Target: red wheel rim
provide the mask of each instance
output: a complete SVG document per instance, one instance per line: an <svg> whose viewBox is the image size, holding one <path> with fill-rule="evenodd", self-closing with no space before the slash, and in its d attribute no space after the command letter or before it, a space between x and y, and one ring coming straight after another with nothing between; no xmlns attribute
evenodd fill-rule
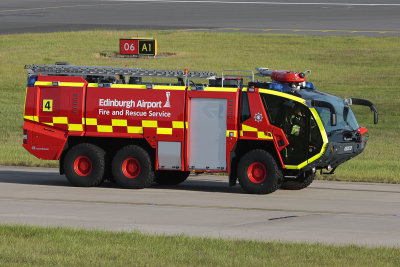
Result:
<svg viewBox="0 0 400 267"><path fill-rule="evenodd" d="M141 166L139 161L135 158L126 158L122 164L122 171L124 175L128 178L136 178L139 174L141 170Z"/></svg>
<svg viewBox="0 0 400 267"><path fill-rule="evenodd" d="M74 169L77 175L78 174L80 176L85 176L89 175L92 171L92 163L90 159L86 156L81 156L77 158L76 158L74 162Z"/></svg>
<svg viewBox="0 0 400 267"><path fill-rule="evenodd" d="M259 183L263 182L266 178L266 169L265 165L259 162L254 162L248 167L247 174L250 180L254 183Z"/></svg>

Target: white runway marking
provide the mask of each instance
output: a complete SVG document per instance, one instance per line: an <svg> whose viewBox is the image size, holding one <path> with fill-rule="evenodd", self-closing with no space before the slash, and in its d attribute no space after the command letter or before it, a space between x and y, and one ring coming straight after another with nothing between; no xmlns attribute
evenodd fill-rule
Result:
<svg viewBox="0 0 400 267"><path fill-rule="evenodd" d="M248 4L271 5L319 5L328 6L326 5L333 6L400 6L400 3L394 3L396 4L390 3L347 3L315 2L316 3L310 2L274 2L270 1L266 2L260 1L228 1L206 0L150 0L112 0L118 2L148 2L171 3L203 3L226 4ZM111 1L107 0L105 1Z"/></svg>

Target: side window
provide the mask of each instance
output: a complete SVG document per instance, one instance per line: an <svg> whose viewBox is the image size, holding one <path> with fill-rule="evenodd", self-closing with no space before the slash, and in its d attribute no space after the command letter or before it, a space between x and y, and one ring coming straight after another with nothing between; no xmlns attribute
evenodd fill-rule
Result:
<svg viewBox="0 0 400 267"><path fill-rule="evenodd" d="M249 103L248 99L247 92L243 92L242 95L241 109L240 120L241 123L245 121L250 118L251 118L250 108L249 107Z"/></svg>
<svg viewBox="0 0 400 267"><path fill-rule="evenodd" d="M331 123L330 120L331 114L329 109L328 108L320 107L316 107L316 109L318 112L322 122L325 128L326 127L330 127Z"/></svg>

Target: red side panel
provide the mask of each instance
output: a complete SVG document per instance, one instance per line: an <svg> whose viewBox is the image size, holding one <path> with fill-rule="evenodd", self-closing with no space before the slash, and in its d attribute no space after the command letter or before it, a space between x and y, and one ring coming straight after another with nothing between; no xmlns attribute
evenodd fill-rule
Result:
<svg viewBox="0 0 400 267"><path fill-rule="evenodd" d="M155 89L143 89L143 85L118 85L111 88L98 87L94 84L90 84L87 88L86 117L86 136L122 138L144 138L148 142L150 146L157 150L158 141L177 142L181 142L181 155L183 155L184 141L184 114L186 89L182 86L159 86ZM156 168L158 168L157 157L156 159ZM183 156L181 159L183 169Z"/></svg>
<svg viewBox="0 0 400 267"><path fill-rule="evenodd" d="M64 131L41 125L34 122L29 121L25 121L23 128L27 133L27 143L22 145L25 149L38 158L48 160L57 160L60 156L63 149L68 136L66 131Z"/></svg>
<svg viewBox="0 0 400 267"><path fill-rule="evenodd" d="M84 113L84 101L86 93L86 86L87 82L81 77L49 76L39 76L38 80L38 84L41 82L59 82L59 85L39 85L35 86L37 89L37 98L36 100L37 112L39 119L38 123L42 123L60 130L68 131L71 136L81 136L84 134L85 126L83 121ZM50 108L45 108L47 103Z"/></svg>
<svg viewBox="0 0 400 267"><path fill-rule="evenodd" d="M130 84L131 88L109 88L88 86L87 91L86 114L86 136L92 136L122 138L146 138L152 146L157 141L183 141L184 123L185 90L169 90L168 87L155 89L143 89L133 88Z"/></svg>
<svg viewBox="0 0 400 267"><path fill-rule="evenodd" d="M83 118L84 112L84 102L87 82L81 77L49 76L39 76L35 86L27 88L24 119L25 121L23 129L26 136L23 146L33 155L41 159L54 160L58 159L61 154L68 137L72 135L80 136L84 134L85 127Z"/></svg>

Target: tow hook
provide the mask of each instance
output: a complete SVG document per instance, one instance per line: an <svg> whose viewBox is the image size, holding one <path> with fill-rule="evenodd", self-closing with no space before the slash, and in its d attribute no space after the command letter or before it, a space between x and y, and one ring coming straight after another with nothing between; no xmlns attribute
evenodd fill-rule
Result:
<svg viewBox="0 0 400 267"><path fill-rule="evenodd" d="M323 175L329 175L334 174L334 170L335 171L337 167L332 168L332 167L333 166L329 165L325 168L329 171L327 172L323 172L323 169L320 170L320 174Z"/></svg>

